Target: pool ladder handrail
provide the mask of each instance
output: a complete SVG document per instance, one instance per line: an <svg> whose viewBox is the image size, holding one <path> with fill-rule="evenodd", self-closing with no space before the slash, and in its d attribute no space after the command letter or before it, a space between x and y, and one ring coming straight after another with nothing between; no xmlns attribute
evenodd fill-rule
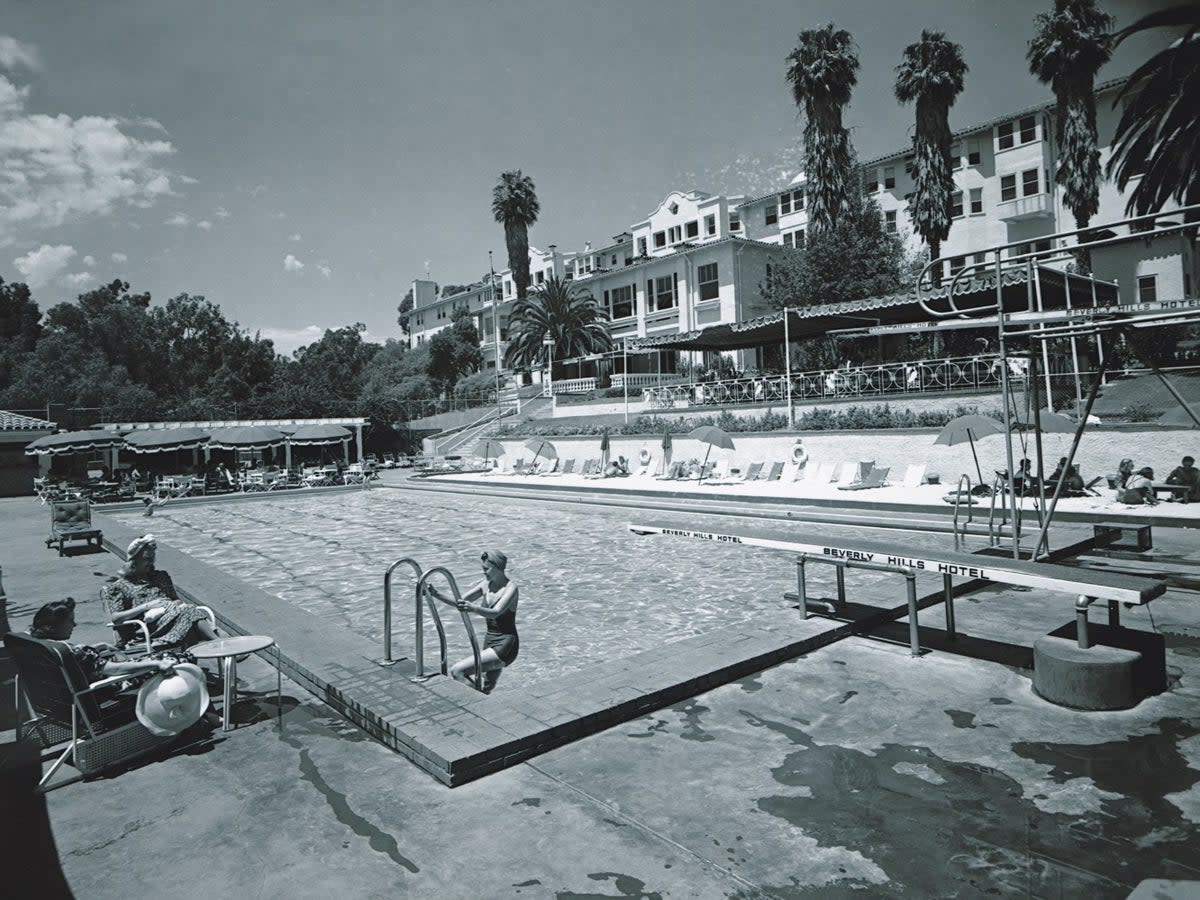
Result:
<svg viewBox="0 0 1200 900"><path fill-rule="evenodd" d="M973 506L972 483L969 474L964 473L960 477L956 486L953 517L953 529L955 549L959 549L961 540L965 535L966 526L973 521ZM964 482L966 483L967 511L967 517L963 525L963 535L960 535L959 522L959 511L961 499L964 495L962 490Z"/></svg>
<svg viewBox="0 0 1200 900"><path fill-rule="evenodd" d="M402 565L407 564L412 566L418 579L422 576L422 569L419 563L412 557L404 557L394 562L386 571L384 578L384 615L383 634L384 656L378 663L383 666L392 666L396 661L392 656L392 598L391 581L394 571ZM420 660L423 640L421 622L421 599L418 594L416 608L417 629L416 634L417 655ZM441 625L435 614L435 621L440 631Z"/></svg>
<svg viewBox="0 0 1200 900"><path fill-rule="evenodd" d="M416 587L417 631L416 678L420 679L424 678L421 609L421 598L425 599L429 606L430 612L439 633L441 669L441 674L448 675L449 671L445 633L432 595L426 591L426 585L431 576L439 574L444 576L454 597L454 601L442 600L446 605L454 607L460 614L471 645L475 666L475 678L473 686L478 692L484 692L481 653L476 632L467 613L456 605L462 600L462 595L452 574L445 566L434 566L419 577Z"/></svg>

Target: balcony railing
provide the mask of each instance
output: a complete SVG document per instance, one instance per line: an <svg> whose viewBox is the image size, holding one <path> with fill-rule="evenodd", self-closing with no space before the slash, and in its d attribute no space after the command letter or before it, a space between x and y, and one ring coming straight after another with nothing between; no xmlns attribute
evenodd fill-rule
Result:
<svg viewBox="0 0 1200 900"><path fill-rule="evenodd" d="M1003 221L1019 221L1029 219L1053 217L1054 212L1050 193L1043 192L1038 194L1002 202L997 207L997 217Z"/></svg>
<svg viewBox="0 0 1200 900"><path fill-rule="evenodd" d="M1001 359L997 356L987 356L930 360L793 373L791 377L791 397L794 402L818 399L848 399L1000 388ZM642 396L651 407L664 408L679 406L772 403L786 402L788 394L786 375L771 375L722 381L668 385L645 388ZM1024 380L1027 370L1027 360L1012 357L1008 362L1010 379Z"/></svg>

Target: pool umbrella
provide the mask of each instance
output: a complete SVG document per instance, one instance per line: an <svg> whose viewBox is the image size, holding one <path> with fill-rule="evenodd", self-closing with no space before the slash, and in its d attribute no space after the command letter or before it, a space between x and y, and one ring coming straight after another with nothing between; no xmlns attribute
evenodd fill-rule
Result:
<svg viewBox="0 0 1200 900"><path fill-rule="evenodd" d="M314 446L332 444L350 440L353 435L349 430L341 426L326 423L324 424L307 424L298 426L288 439L293 446Z"/></svg>
<svg viewBox="0 0 1200 900"><path fill-rule="evenodd" d="M135 431L125 436L125 447L138 453L152 453L194 449L205 446L210 438L210 431L192 427Z"/></svg>
<svg viewBox="0 0 1200 900"><path fill-rule="evenodd" d="M967 441L970 443L972 455L976 466L980 484L984 483L974 444L974 439L995 434L1003 434L1004 430L1002 424L990 417L979 415L967 415L953 419L945 425L935 440L935 444L951 446Z"/></svg>
<svg viewBox="0 0 1200 900"><path fill-rule="evenodd" d="M664 434L662 440L661 445L663 452L662 474L667 475L670 466L672 451L672 433L668 430L664 430Z"/></svg>
<svg viewBox="0 0 1200 900"><path fill-rule="evenodd" d="M26 446L25 453L29 455L64 455L79 452L119 447L123 442L120 434L114 431L92 429L66 432L41 437Z"/></svg>
<svg viewBox="0 0 1200 900"><path fill-rule="evenodd" d="M601 470L604 471L607 469L610 452L610 442L608 428L604 427L600 443L601 465Z"/></svg>
<svg viewBox="0 0 1200 900"><path fill-rule="evenodd" d="M536 467L538 457L542 455L549 459L557 459L558 457L556 449L552 443L542 438L533 438L525 442L525 448L535 451L535 456L530 468Z"/></svg>
<svg viewBox="0 0 1200 900"><path fill-rule="evenodd" d="M483 451L481 457L486 461L491 458L492 444L496 444L496 448L502 451L503 447L502 443L488 438L483 441ZM478 441L475 446L477 453L479 446Z"/></svg>
<svg viewBox="0 0 1200 900"><path fill-rule="evenodd" d="M217 449L246 450L262 450L283 445L287 440L287 436L278 430L264 426L230 426L212 429L209 447Z"/></svg>
<svg viewBox="0 0 1200 900"><path fill-rule="evenodd" d="M690 432L687 437L706 442L708 446L704 461L701 467L700 480L702 480L712 446L730 450L734 450L734 443L731 437L723 430L715 426L707 425L696 428Z"/></svg>

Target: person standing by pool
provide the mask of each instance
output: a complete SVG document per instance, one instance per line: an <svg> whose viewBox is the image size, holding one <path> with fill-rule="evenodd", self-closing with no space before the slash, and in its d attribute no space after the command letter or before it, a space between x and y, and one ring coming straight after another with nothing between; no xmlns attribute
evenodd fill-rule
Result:
<svg viewBox="0 0 1200 900"><path fill-rule="evenodd" d="M457 605L459 610L476 614L486 619L488 624L485 647L481 650L480 659L483 683L480 687L484 693L490 693L503 670L517 658L519 650L519 638L516 627L516 613L519 597L518 586L506 575L507 555L498 550L488 550L481 554L481 564L484 578L478 585L456 602L427 583L426 587L437 600ZM473 683L468 673L475 668L475 658L471 655L455 663L449 671L452 677L463 683Z"/></svg>

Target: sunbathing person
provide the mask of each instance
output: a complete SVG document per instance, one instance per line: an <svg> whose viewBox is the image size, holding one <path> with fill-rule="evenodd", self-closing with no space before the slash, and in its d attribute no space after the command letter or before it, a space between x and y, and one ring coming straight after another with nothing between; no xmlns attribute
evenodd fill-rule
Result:
<svg viewBox="0 0 1200 900"><path fill-rule="evenodd" d="M1181 465L1172 470L1166 479L1167 484L1188 486L1189 490L1179 497L1180 502L1186 503L1195 500L1200 500L1200 471L1194 464L1194 457L1186 456L1181 459ZM1172 496L1172 501L1176 498Z"/></svg>
<svg viewBox="0 0 1200 900"><path fill-rule="evenodd" d="M519 597L518 586L506 576L507 556L499 550L489 550L480 555L484 579L456 603L458 609L484 617L488 624L485 647L479 652L483 684L478 686L485 693L491 693L503 669L512 664L518 656L520 643L516 627L516 613ZM469 674L474 670L475 660L473 654L457 662L450 668L450 675L460 682L474 684ZM434 597L444 602L454 604L455 600L445 595L427 583L426 588Z"/></svg>
<svg viewBox="0 0 1200 900"><path fill-rule="evenodd" d="M1149 467L1143 467L1131 476L1127 481L1124 490L1124 497L1118 496L1123 502L1136 504L1143 503L1150 505L1156 505L1158 501L1153 486L1154 471Z"/></svg>
<svg viewBox="0 0 1200 900"><path fill-rule="evenodd" d="M153 535L146 534L128 544L126 565L114 579L102 587L101 595L115 627L140 618L148 624L152 641L189 644L218 638L203 610L179 598L169 574L154 567L157 546Z"/></svg>
<svg viewBox="0 0 1200 900"><path fill-rule="evenodd" d="M1126 487L1129 479L1134 473L1134 467L1133 460L1129 458L1125 458L1120 461L1116 477L1116 488L1119 490Z"/></svg>
<svg viewBox="0 0 1200 900"><path fill-rule="evenodd" d="M136 675L144 673L170 670L175 663L171 660L148 659L143 661L128 661L114 658L115 649L108 645L76 645L68 642L75 627L75 599L68 597L43 605L35 614L29 633L32 637L63 643L75 658L88 682L93 683L107 677L122 675Z"/></svg>
<svg viewBox="0 0 1200 900"><path fill-rule="evenodd" d="M630 473L628 468L628 464L624 456L620 456L615 460L610 462L604 473L605 477L619 477L628 476Z"/></svg>

